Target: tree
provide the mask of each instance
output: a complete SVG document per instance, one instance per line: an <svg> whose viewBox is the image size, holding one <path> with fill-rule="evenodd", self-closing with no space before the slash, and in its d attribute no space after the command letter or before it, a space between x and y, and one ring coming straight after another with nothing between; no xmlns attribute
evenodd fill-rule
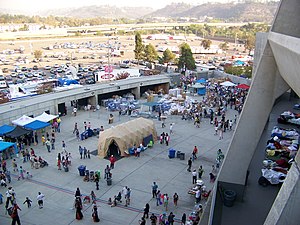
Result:
<svg viewBox="0 0 300 225"><path fill-rule="evenodd" d="M156 50L154 46L151 44L149 44L145 46L144 53L144 57L145 61L149 61L147 62L153 63L154 61L158 59L158 55Z"/></svg>
<svg viewBox="0 0 300 225"><path fill-rule="evenodd" d="M188 68L188 70L192 70L196 68L195 61L190 46L186 43L182 43L184 44L180 45L180 55L179 59L178 66L179 69L183 69L185 72Z"/></svg>
<svg viewBox="0 0 300 225"><path fill-rule="evenodd" d="M144 50L144 45L142 44L142 40L141 35L138 31L135 36L135 47L134 51L135 55L135 60L136 58L139 62L140 59L142 59Z"/></svg>
<svg viewBox="0 0 300 225"><path fill-rule="evenodd" d="M35 50L34 53L34 57L39 60L40 58L41 60L42 56L43 52L40 50Z"/></svg>
<svg viewBox="0 0 300 225"><path fill-rule="evenodd" d="M201 41L201 46L205 47L203 48L205 49L209 49L212 43L212 41L208 39L205 39Z"/></svg>
<svg viewBox="0 0 300 225"><path fill-rule="evenodd" d="M227 41L222 43L219 45L219 48L223 50L224 51L226 51L228 48L228 42Z"/></svg>
<svg viewBox="0 0 300 225"><path fill-rule="evenodd" d="M174 61L174 60L176 56L174 53L173 53L167 48L163 53L163 58L162 56L163 62L164 63L168 63Z"/></svg>
<svg viewBox="0 0 300 225"><path fill-rule="evenodd" d="M245 49L248 50L249 50L249 55L252 49L253 50L255 46L255 37L254 35L250 35L248 36L247 37L245 43Z"/></svg>

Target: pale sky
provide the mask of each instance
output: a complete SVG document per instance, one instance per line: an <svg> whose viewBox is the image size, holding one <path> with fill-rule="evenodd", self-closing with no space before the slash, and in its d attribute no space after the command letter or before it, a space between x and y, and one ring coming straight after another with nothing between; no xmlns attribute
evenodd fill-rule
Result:
<svg viewBox="0 0 300 225"><path fill-rule="evenodd" d="M34 11L47 9L60 8L77 7L93 5L104 5L127 6L145 6L150 7L155 9L162 8L167 5L173 2L177 3L182 2L194 5L209 2L229 2L229 0L149 0L92 0L0 0L0 8L20 10L24 11L24 10L32 12Z"/></svg>

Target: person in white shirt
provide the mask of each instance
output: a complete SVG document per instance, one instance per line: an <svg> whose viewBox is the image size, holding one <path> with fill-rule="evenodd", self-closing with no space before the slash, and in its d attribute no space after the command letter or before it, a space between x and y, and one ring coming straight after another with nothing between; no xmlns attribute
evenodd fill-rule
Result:
<svg viewBox="0 0 300 225"><path fill-rule="evenodd" d="M40 209L43 208L43 201L45 197L44 194L43 194L40 192L38 192L37 198L38 204Z"/></svg>
<svg viewBox="0 0 300 225"><path fill-rule="evenodd" d="M192 173L192 183L195 184L196 184L197 177L197 173L195 168Z"/></svg>

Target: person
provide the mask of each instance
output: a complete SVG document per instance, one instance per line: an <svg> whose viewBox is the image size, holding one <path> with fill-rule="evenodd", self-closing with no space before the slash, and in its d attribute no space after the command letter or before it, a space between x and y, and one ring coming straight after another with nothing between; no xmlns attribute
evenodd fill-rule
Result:
<svg viewBox="0 0 300 225"><path fill-rule="evenodd" d="M11 216L12 220L12 223L10 224L14 225L16 224L21 225L20 219L18 214L18 210L22 211L21 210L17 204L15 203L14 202Z"/></svg>
<svg viewBox="0 0 300 225"><path fill-rule="evenodd" d="M200 203L201 199L201 191L199 188L196 192L195 196L196 200L196 203Z"/></svg>
<svg viewBox="0 0 300 225"><path fill-rule="evenodd" d="M96 184L96 190L99 190L99 182L100 178L98 173L96 173L95 176L94 180Z"/></svg>
<svg viewBox="0 0 300 225"><path fill-rule="evenodd" d="M185 225L186 223L186 215L184 212L181 219L181 225Z"/></svg>
<svg viewBox="0 0 300 225"><path fill-rule="evenodd" d="M79 188L78 186L75 192L75 198L80 198L81 200L81 193Z"/></svg>
<svg viewBox="0 0 300 225"><path fill-rule="evenodd" d="M170 126L169 130L171 131L168 133L173 134L173 125L175 124L171 123Z"/></svg>
<svg viewBox="0 0 300 225"><path fill-rule="evenodd" d="M33 201L28 198L30 197L26 197L25 201L22 203L25 204L26 203L28 208L31 208L31 202Z"/></svg>
<svg viewBox="0 0 300 225"><path fill-rule="evenodd" d="M188 166L187 171L190 172L191 172L192 162L192 158L189 158L188 162Z"/></svg>
<svg viewBox="0 0 300 225"><path fill-rule="evenodd" d="M12 164L13 170L14 172L18 171L18 169L17 166L18 168L17 164L16 159L13 159Z"/></svg>
<svg viewBox="0 0 300 225"><path fill-rule="evenodd" d="M75 122L74 127L73 134L76 133L77 129L78 131L78 126L77 122Z"/></svg>
<svg viewBox="0 0 300 225"><path fill-rule="evenodd" d="M93 202L97 201L96 200L96 196L94 192L95 191L91 191L91 194L90 195Z"/></svg>
<svg viewBox="0 0 300 225"><path fill-rule="evenodd" d="M144 217L142 217L140 221L139 219L139 224L142 225L146 225L146 221Z"/></svg>
<svg viewBox="0 0 300 225"><path fill-rule="evenodd" d="M209 173L210 181L210 183L214 183L214 182L216 178L216 177L213 173Z"/></svg>
<svg viewBox="0 0 300 225"><path fill-rule="evenodd" d="M156 204L157 206L161 205L161 194L159 189L156 194Z"/></svg>
<svg viewBox="0 0 300 225"><path fill-rule="evenodd" d="M168 203L169 199L168 194L165 194L163 198L163 200L164 206L166 211L168 211Z"/></svg>
<svg viewBox="0 0 300 225"><path fill-rule="evenodd" d="M84 129L86 132L87 128L87 124L85 120L84 122Z"/></svg>
<svg viewBox="0 0 300 225"><path fill-rule="evenodd" d="M9 205L10 202L13 206L13 199L14 189L13 191L12 187L8 187L8 190L6 192L6 201L5 208L7 209Z"/></svg>
<svg viewBox="0 0 300 225"><path fill-rule="evenodd" d="M157 186L156 182L153 182L152 189L152 198L158 197L157 196L158 184Z"/></svg>
<svg viewBox="0 0 300 225"><path fill-rule="evenodd" d="M114 169L114 165L116 161L116 159L112 154L109 160L110 162L110 168L113 169Z"/></svg>
<svg viewBox="0 0 300 225"><path fill-rule="evenodd" d="M85 146L83 149L83 153L84 157L83 156L84 159L87 158L87 150Z"/></svg>
<svg viewBox="0 0 300 225"><path fill-rule="evenodd" d="M151 225L156 225L157 221L157 216L153 215L155 214L153 212L150 217L151 223Z"/></svg>
<svg viewBox="0 0 300 225"><path fill-rule="evenodd" d="M50 150L51 144L50 139L47 139L45 143L46 147L48 152L51 152L51 148Z"/></svg>
<svg viewBox="0 0 300 225"><path fill-rule="evenodd" d="M202 165L200 165L198 169L198 178L201 179L204 172L204 168L203 170Z"/></svg>
<svg viewBox="0 0 300 225"><path fill-rule="evenodd" d="M98 208L95 201L93 202L92 217L94 222L100 222L100 220L98 214Z"/></svg>
<svg viewBox="0 0 300 225"><path fill-rule="evenodd" d="M109 177L110 169L109 165L107 165L104 171L104 179L107 179Z"/></svg>
<svg viewBox="0 0 300 225"><path fill-rule="evenodd" d="M19 175L18 180L22 179L20 178L24 179L24 170L21 165L19 168Z"/></svg>
<svg viewBox="0 0 300 225"><path fill-rule="evenodd" d="M179 197L177 193L174 193L173 197L173 201L176 208L177 206L177 205Z"/></svg>
<svg viewBox="0 0 300 225"><path fill-rule="evenodd" d="M196 184L197 178L197 173L195 168L192 173L192 183L195 184Z"/></svg>
<svg viewBox="0 0 300 225"><path fill-rule="evenodd" d="M77 114L77 108L75 107L74 106L73 111L74 116L78 115Z"/></svg>
<svg viewBox="0 0 300 225"><path fill-rule="evenodd" d="M79 147L80 159L82 159L83 153L83 149L80 145Z"/></svg>
<svg viewBox="0 0 300 225"><path fill-rule="evenodd" d="M173 225L174 224L174 220L175 214L174 216L173 212L170 212L169 216L168 217L168 221L169 225Z"/></svg>
<svg viewBox="0 0 300 225"><path fill-rule="evenodd" d="M195 145L192 153L192 157L193 161L198 158L197 157L198 150L196 146Z"/></svg>
<svg viewBox="0 0 300 225"><path fill-rule="evenodd" d="M165 138L166 146L168 146L169 145L170 137L168 134L169 133L166 133Z"/></svg>
<svg viewBox="0 0 300 225"><path fill-rule="evenodd" d="M65 153L66 151L66 145L65 141L62 141L62 149Z"/></svg>
<svg viewBox="0 0 300 225"><path fill-rule="evenodd" d="M130 205L131 190L128 186L125 198L125 206L128 207L126 206Z"/></svg>
<svg viewBox="0 0 300 225"><path fill-rule="evenodd" d="M42 135L41 139L43 147L45 145L46 139L44 135Z"/></svg>
<svg viewBox="0 0 300 225"><path fill-rule="evenodd" d="M83 218L82 209L82 203L80 197L76 197L75 204L76 214L75 218L78 220L81 220Z"/></svg>
<svg viewBox="0 0 300 225"><path fill-rule="evenodd" d="M40 192L38 192L37 199L39 207L39 209L43 208L43 201L45 196L43 196L45 195Z"/></svg>
<svg viewBox="0 0 300 225"><path fill-rule="evenodd" d="M145 218L149 218L149 216L150 206L147 202L144 208L144 212L143 217Z"/></svg>

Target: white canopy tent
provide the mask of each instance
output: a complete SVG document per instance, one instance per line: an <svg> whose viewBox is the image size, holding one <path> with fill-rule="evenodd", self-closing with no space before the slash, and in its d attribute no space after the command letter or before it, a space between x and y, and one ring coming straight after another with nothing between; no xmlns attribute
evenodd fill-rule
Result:
<svg viewBox="0 0 300 225"><path fill-rule="evenodd" d="M226 82L223 82L219 85L228 87L235 86L237 85L229 81L224 81Z"/></svg>
<svg viewBox="0 0 300 225"><path fill-rule="evenodd" d="M17 125L22 127L36 120L37 119L34 119L28 116L24 115L18 119L12 121L13 124Z"/></svg>
<svg viewBox="0 0 300 225"><path fill-rule="evenodd" d="M45 112L40 115L36 117L35 116L35 120L38 120L44 122L48 122L58 117L59 116L53 115L48 114Z"/></svg>

